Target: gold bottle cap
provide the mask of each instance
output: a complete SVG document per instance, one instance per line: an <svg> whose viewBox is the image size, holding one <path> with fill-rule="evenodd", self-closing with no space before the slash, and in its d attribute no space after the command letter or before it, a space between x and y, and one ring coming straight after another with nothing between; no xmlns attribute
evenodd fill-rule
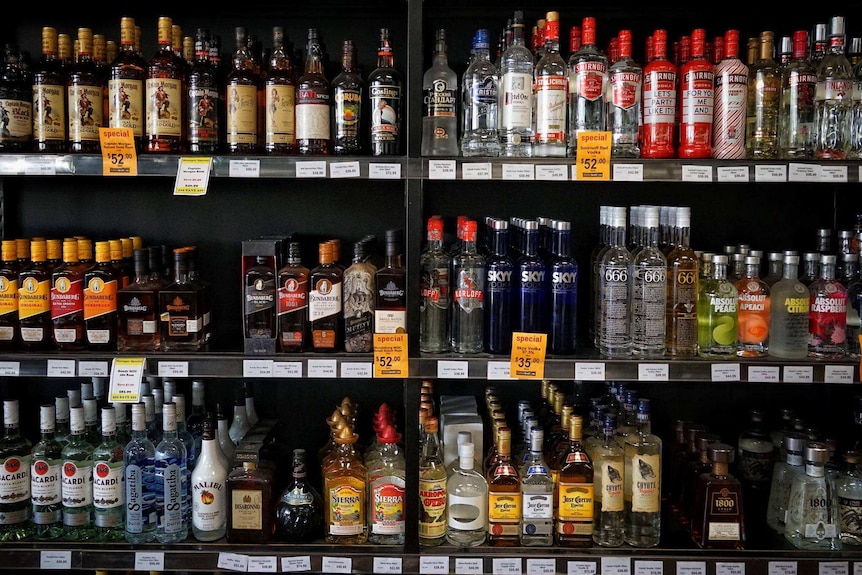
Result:
<svg viewBox="0 0 862 575"><path fill-rule="evenodd" d="M76 54L79 56L89 56L93 54L93 31L89 28L79 28L78 30Z"/></svg>
<svg viewBox="0 0 862 575"><path fill-rule="evenodd" d="M109 251L111 260L120 260L123 258L122 241L118 239L114 240L109 240Z"/></svg>
<svg viewBox="0 0 862 575"><path fill-rule="evenodd" d="M120 43L124 46L135 46L135 20L131 17L122 17L120 25Z"/></svg>
<svg viewBox="0 0 862 575"><path fill-rule="evenodd" d="M46 254L47 249L46 242L42 240L35 239L30 242L30 259L34 262L42 262L46 261L47 253Z"/></svg>
<svg viewBox="0 0 862 575"><path fill-rule="evenodd" d="M194 58L194 38L190 36L185 36L182 40L183 52L183 56L187 61L191 62Z"/></svg>
<svg viewBox="0 0 862 575"><path fill-rule="evenodd" d="M351 426L348 421L340 411L337 408L327 420L327 423L333 431L340 430Z"/></svg>
<svg viewBox="0 0 862 575"><path fill-rule="evenodd" d="M106 40L106 52L107 60L111 63L115 59L119 52L118 43L114 40Z"/></svg>
<svg viewBox="0 0 862 575"><path fill-rule="evenodd" d="M132 258L133 254L135 248L134 247L132 238L121 238L122 254L122 258Z"/></svg>
<svg viewBox="0 0 862 575"><path fill-rule="evenodd" d="M10 261L17 260L17 242L14 240L3 240L0 243L0 257L4 261Z"/></svg>
<svg viewBox="0 0 862 575"><path fill-rule="evenodd" d="M172 38L172 18L163 16L158 18L158 43L161 45L171 44Z"/></svg>
<svg viewBox="0 0 862 575"><path fill-rule="evenodd" d="M70 60L72 56L72 48L73 44L70 34L60 33L58 35L58 57L64 60Z"/></svg>
<svg viewBox="0 0 862 575"><path fill-rule="evenodd" d="M541 395L542 399L546 399L547 401L549 390L549 381L547 380L542 380L541 385Z"/></svg>
<svg viewBox="0 0 862 575"><path fill-rule="evenodd" d="M562 415L562 410L563 406L564 396L563 392L560 391L556 389L553 398L553 413Z"/></svg>
<svg viewBox="0 0 862 575"><path fill-rule="evenodd" d="M358 434L355 433L352 428L348 427L339 430L336 434L334 438L335 442L339 444L348 444L355 443L358 439Z"/></svg>
<svg viewBox="0 0 862 575"><path fill-rule="evenodd" d="M141 36L142 34L140 25L135 24L134 36L135 40L134 42L135 50L140 52L141 48Z"/></svg>
<svg viewBox="0 0 862 575"><path fill-rule="evenodd" d="M356 403L348 397L344 397L339 407L340 412L347 417L351 419L355 417L356 413Z"/></svg>
<svg viewBox="0 0 862 575"><path fill-rule="evenodd" d="M77 239L78 250L78 254L79 260L88 261L93 260L93 243L91 239L79 237Z"/></svg>
<svg viewBox="0 0 862 575"><path fill-rule="evenodd" d="M319 244L319 260L320 264L324 265L332 263L333 260L332 255L332 246L326 242L324 242Z"/></svg>
<svg viewBox="0 0 862 575"><path fill-rule="evenodd" d="M426 418L424 426L426 433L431 434L436 434L438 431L438 425L439 425L437 417L433 416Z"/></svg>
<svg viewBox="0 0 862 575"><path fill-rule="evenodd" d="M138 249L142 249L143 247L143 239L139 236L131 236L132 245L133 251Z"/></svg>
<svg viewBox="0 0 862 575"><path fill-rule="evenodd" d="M77 240L71 239L72 240L67 239L63 241L63 262L76 263L79 261L78 244Z"/></svg>
<svg viewBox="0 0 862 575"><path fill-rule="evenodd" d="M559 21L559 12L555 11L550 11L546 13L546 17L545 20L548 21Z"/></svg>
<svg viewBox="0 0 862 575"><path fill-rule="evenodd" d="M571 415L569 423L569 431L570 429L569 437L570 439L579 440L582 438L582 434L583 420L580 415Z"/></svg>
<svg viewBox="0 0 862 575"><path fill-rule="evenodd" d="M96 262L102 263L110 261L111 257L111 252L110 245L108 241L97 241L95 244L95 256Z"/></svg>
<svg viewBox="0 0 862 575"><path fill-rule="evenodd" d="M425 426L426 423L429 416L429 411L428 409L424 407L420 407L419 412L419 424L423 426Z"/></svg>
<svg viewBox="0 0 862 575"><path fill-rule="evenodd" d="M20 238L15 240L16 241L18 257L20 259L30 259L30 240L26 238Z"/></svg>
<svg viewBox="0 0 862 575"><path fill-rule="evenodd" d="M58 52L58 34L56 28L46 26L42 28L42 54L47 55L56 55Z"/></svg>
<svg viewBox="0 0 862 575"><path fill-rule="evenodd" d="M182 30L181 26L172 23L171 30L172 46L178 48L182 47Z"/></svg>
<svg viewBox="0 0 862 575"><path fill-rule="evenodd" d="M47 240L47 256L49 260L59 260L62 256L62 242L60 239L56 239L52 238Z"/></svg>
<svg viewBox="0 0 862 575"><path fill-rule="evenodd" d="M103 62L107 60L107 41L105 36L101 34L93 34L93 54L94 60Z"/></svg>

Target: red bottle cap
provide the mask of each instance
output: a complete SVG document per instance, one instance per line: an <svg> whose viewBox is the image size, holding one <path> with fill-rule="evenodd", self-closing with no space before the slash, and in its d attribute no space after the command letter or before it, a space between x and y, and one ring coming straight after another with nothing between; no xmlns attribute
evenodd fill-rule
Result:
<svg viewBox="0 0 862 575"><path fill-rule="evenodd" d="M739 38L739 30L727 30L725 34L724 43L725 43L724 50L724 54L725 58L738 58Z"/></svg>
<svg viewBox="0 0 862 575"><path fill-rule="evenodd" d="M800 59L805 58L808 50L808 33L804 30L798 30L793 33L793 55L794 59Z"/></svg>
<svg viewBox="0 0 862 575"><path fill-rule="evenodd" d="M380 431L377 434L378 441L382 443L396 443L400 441L402 436L398 433L393 425L387 425Z"/></svg>
<svg viewBox="0 0 862 575"><path fill-rule="evenodd" d="M582 32L583 44L596 44L596 25L595 18L591 17L585 17L582 21Z"/></svg>

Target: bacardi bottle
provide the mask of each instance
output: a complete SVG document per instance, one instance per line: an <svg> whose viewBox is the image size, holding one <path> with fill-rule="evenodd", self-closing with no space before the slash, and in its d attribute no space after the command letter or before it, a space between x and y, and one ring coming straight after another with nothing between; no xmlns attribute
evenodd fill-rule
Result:
<svg viewBox="0 0 862 575"><path fill-rule="evenodd" d="M70 432L69 441L62 451L63 464L61 486L63 509L64 539L78 541L94 539L96 535L93 516L93 445L87 442L85 434L84 407L70 407Z"/></svg>
<svg viewBox="0 0 862 575"><path fill-rule="evenodd" d="M18 541L30 538L35 534L35 528L31 520L31 475L32 443L19 433L19 400L4 400L3 405L4 436L0 441L0 490L0 516L0 541Z"/></svg>
<svg viewBox="0 0 862 575"><path fill-rule="evenodd" d="M101 410L102 423L101 427L102 439L93 452L93 488L94 522L97 541L121 541L125 539L125 515L126 509L125 500L124 447L117 440L115 409L109 405Z"/></svg>

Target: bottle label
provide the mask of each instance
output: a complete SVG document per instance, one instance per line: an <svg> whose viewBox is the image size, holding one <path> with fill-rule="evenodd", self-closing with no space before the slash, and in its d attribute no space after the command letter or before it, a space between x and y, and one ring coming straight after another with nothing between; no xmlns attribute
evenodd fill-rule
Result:
<svg viewBox="0 0 862 575"><path fill-rule="evenodd" d="M714 110L714 74L712 70L697 70L685 73L682 80L683 84L682 99L682 123L687 124L708 123L712 126ZM705 144L712 144L708 140Z"/></svg>
<svg viewBox="0 0 862 575"><path fill-rule="evenodd" d="M50 280L44 280L41 281L31 276L24 278L20 285L18 295L18 305L19 319L24 320L45 313L50 313Z"/></svg>
<svg viewBox="0 0 862 575"><path fill-rule="evenodd" d="M84 295L83 282L80 280L71 281L69 277L65 276L61 276L56 278L50 291L50 296L51 316L52 320L57 320L69 315L82 312L84 308Z"/></svg>
<svg viewBox="0 0 862 575"><path fill-rule="evenodd" d="M422 299L421 306L423 307L429 305L442 309L448 309L449 305L449 272L447 268L431 268L423 270L421 281L421 290L420 294Z"/></svg>
<svg viewBox="0 0 862 575"><path fill-rule="evenodd" d="M634 286L631 307L632 319L632 342L638 349L655 345L663 346L665 339L666 286L666 267L658 266L643 267L635 265L633 270L634 280Z"/></svg>
<svg viewBox="0 0 862 575"><path fill-rule="evenodd" d="M245 314L247 318L261 312L267 312L275 309L275 282L274 278L265 279L259 277L246 286L245 295Z"/></svg>
<svg viewBox="0 0 862 575"><path fill-rule="evenodd" d="M862 537L862 499L857 499L838 496L838 501L840 524L840 532L851 534L857 537Z"/></svg>
<svg viewBox="0 0 862 575"><path fill-rule="evenodd" d="M194 527L201 531L207 532L219 530L226 522L226 502L223 482L201 480L196 482L192 486L192 520Z"/></svg>
<svg viewBox="0 0 862 575"><path fill-rule="evenodd" d="M94 277L89 279L83 291L84 307L84 320L90 320L117 312L117 280L106 281L101 277Z"/></svg>
<svg viewBox="0 0 862 575"><path fill-rule="evenodd" d="M330 137L330 106L328 102L322 104L318 103L302 103L302 97L300 96L295 107L296 123L296 136L298 140L328 140Z"/></svg>
<svg viewBox="0 0 862 575"><path fill-rule="evenodd" d="M118 310L123 315L122 320L125 324L125 335L130 336L141 336L155 334L157 329L157 323L154 318L153 311L141 300L137 296L132 296L127 302L118 304ZM136 317L136 314L142 315Z"/></svg>
<svg viewBox="0 0 862 575"><path fill-rule="evenodd" d="M601 300L598 321L598 332L600 345L606 347L627 344L630 340L630 301L629 297L630 283L628 267L623 267L601 263L600 268L600 286Z"/></svg>
<svg viewBox="0 0 862 575"><path fill-rule="evenodd" d="M343 308L345 327L345 351L352 352L369 352L373 350L374 316L374 274L368 269L350 267L344 275L343 282L344 293Z"/></svg>
<svg viewBox="0 0 862 575"><path fill-rule="evenodd" d="M144 134L144 115L143 111L144 93L144 84L141 80L127 79L109 79L108 84L109 110L109 128L126 128L132 130L133 136L141 138Z"/></svg>
<svg viewBox="0 0 862 575"><path fill-rule="evenodd" d="M266 144L295 144L296 139L295 106L295 85L271 84L266 86Z"/></svg>
<svg viewBox="0 0 862 575"><path fill-rule="evenodd" d="M278 288L278 315L292 314L305 309L308 304L308 283L306 278L289 278L284 281L283 285Z"/></svg>
<svg viewBox="0 0 862 575"><path fill-rule="evenodd" d="M74 107L70 106L68 121L69 121L69 140L73 142L94 141L99 142L99 129L103 124L103 102L102 89L97 86L69 86L68 91L68 102L74 103Z"/></svg>
<svg viewBox="0 0 862 575"><path fill-rule="evenodd" d="M433 480L419 479L419 495L421 502L421 508L419 524L419 536L426 538L439 538L445 536L446 524L446 511L447 495L445 479Z"/></svg>
<svg viewBox="0 0 862 575"><path fill-rule="evenodd" d="M77 508L86 507L92 505L92 489L93 481L91 461L64 461L62 471L62 502L64 507Z"/></svg>
<svg viewBox="0 0 862 575"><path fill-rule="evenodd" d="M263 527L263 494L261 490L245 490L235 489L231 491L231 514L230 512L231 523L230 528L236 530L247 530L260 531Z"/></svg>
<svg viewBox="0 0 862 575"><path fill-rule="evenodd" d="M197 144L218 142L219 120L218 108L221 104L218 91L214 88L190 86L188 92L189 96L188 123L189 127L188 134L189 143Z"/></svg>
<svg viewBox="0 0 862 575"><path fill-rule="evenodd" d="M770 299L768 294L763 292L759 282L749 282L740 292L738 298L738 322L739 340L741 344L764 344L768 340L769 328Z"/></svg>
<svg viewBox="0 0 862 575"><path fill-rule="evenodd" d="M151 491L153 487L152 482L147 482L143 476L147 475L151 480L154 472L151 464L144 463L144 467L133 464L128 465L125 470L126 506L126 531L138 534L144 532L145 526L151 524L152 520L151 516L155 510L156 494Z"/></svg>
<svg viewBox="0 0 862 575"><path fill-rule="evenodd" d="M17 314L19 303L18 299L19 295L18 282L17 278L12 278L0 275L0 318L9 314Z"/></svg>
<svg viewBox="0 0 862 575"><path fill-rule="evenodd" d="M707 539L710 541L740 541L740 522L708 522Z"/></svg>
<svg viewBox="0 0 862 575"><path fill-rule="evenodd" d="M482 310L484 306L484 288L481 274L480 276L481 269L460 269L457 274L456 288L453 293L453 300L459 307L463 311L469 314L476 310Z"/></svg>
<svg viewBox="0 0 862 575"><path fill-rule="evenodd" d="M157 512L159 512L159 529L165 533L176 533L181 531L183 527L183 518L182 509L183 499L182 494L183 470L181 466L163 459L157 459L155 463L155 478L161 489L161 505L157 499Z"/></svg>
<svg viewBox="0 0 862 575"><path fill-rule="evenodd" d="M169 78L151 78L146 81L146 134L150 136L158 136L181 137L183 128L181 113L183 95L181 80Z"/></svg>
<svg viewBox="0 0 862 575"><path fill-rule="evenodd" d="M108 463L103 461L95 463L93 469L93 502L96 509L110 509L119 507L124 505L124 497L125 491L123 462Z"/></svg>
<svg viewBox="0 0 862 575"><path fill-rule="evenodd" d="M841 79L827 78L826 80L817 82L816 87L816 93L815 97L817 101L838 100L849 100L852 98L853 86L853 81L849 79Z"/></svg>
<svg viewBox="0 0 862 575"><path fill-rule="evenodd" d="M536 141L541 143L562 144L566 142L566 120L568 89L568 79L563 76L540 75L536 79Z"/></svg>
<svg viewBox="0 0 862 575"><path fill-rule="evenodd" d="M358 89L354 89L336 88L334 92L335 120L335 137L339 139L358 139L359 135L362 97L362 91Z"/></svg>
<svg viewBox="0 0 862 575"><path fill-rule="evenodd" d="M7 504L29 501L31 497L31 478L30 474L31 456L27 455L25 456L12 456L4 460L0 460L0 503Z"/></svg>
<svg viewBox="0 0 862 575"><path fill-rule="evenodd" d="M61 476L62 460L50 460L38 458L34 458L31 463L31 501L34 506L45 506L60 503L62 495L61 492Z"/></svg>
<svg viewBox="0 0 862 575"><path fill-rule="evenodd" d="M20 100L16 99L0 99L0 140L9 142L12 141L29 141L32 134L32 114L33 106L31 101Z"/></svg>
<svg viewBox="0 0 862 575"><path fill-rule="evenodd" d="M497 77L491 75L481 79L474 80L470 88L470 96L469 125L466 129L473 130L496 130L498 95Z"/></svg>
<svg viewBox="0 0 862 575"><path fill-rule="evenodd" d="M833 523L826 523L821 521L816 523L808 523L804 525L804 538L817 540L830 539L837 537L837 525Z"/></svg>
<svg viewBox="0 0 862 575"><path fill-rule="evenodd" d="M312 288L309 294L309 321L315 321L336 315L342 312L342 282L334 282L327 278L320 278Z"/></svg>
<svg viewBox="0 0 862 575"><path fill-rule="evenodd" d="M365 504L365 495L364 490L357 489L350 485L340 484L329 489L330 521L328 531L330 535L357 535L362 533L365 528L364 508Z"/></svg>
<svg viewBox="0 0 862 575"><path fill-rule="evenodd" d="M486 528L488 519L487 512L488 505L483 496L475 496L467 497L457 496L449 493L447 498L448 516L448 524L451 529L458 531L467 531Z"/></svg>
<svg viewBox="0 0 862 575"><path fill-rule="evenodd" d="M503 92L502 109L502 128L506 130L519 129L530 129L532 125L532 74L509 72L502 76L501 88Z"/></svg>
<svg viewBox="0 0 862 575"><path fill-rule="evenodd" d="M743 519L740 513L738 492L725 487L709 493L708 509L710 519L707 532L708 539L712 541L738 541L740 537L740 525Z"/></svg>
<svg viewBox="0 0 862 575"><path fill-rule="evenodd" d="M553 519L553 493L522 493L522 515L524 519L545 519L549 520ZM538 534L546 534L544 533L535 533Z"/></svg>
<svg viewBox="0 0 862 575"><path fill-rule="evenodd" d="M257 132L258 126L257 109L258 102L257 88L253 85L236 84L228 86L226 94L227 105L226 124L226 139L228 144L246 144L257 145Z"/></svg>
<svg viewBox="0 0 862 575"><path fill-rule="evenodd" d="M573 96L593 102L600 100L604 97L608 79L607 72L607 67L604 62L596 61L583 61L581 62L576 62L573 69L573 78L570 78L570 86Z"/></svg>
<svg viewBox="0 0 862 575"><path fill-rule="evenodd" d="M374 333L406 333L406 310L385 310L377 309L374 313Z"/></svg>
<svg viewBox="0 0 862 575"><path fill-rule="evenodd" d="M624 470L616 467L612 463L604 460L601 464L601 511L606 512L620 512L624 510Z"/></svg>
<svg viewBox="0 0 862 575"><path fill-rule="evenodd" d="M372 487L372 498L373 512L371 529L372 533L384 535L397 535L405 533L405 526L403 504L405 489L403 479L396 477L385 477L378 480L382 482Z"/></svg>
<svg viewBox="0 0 862 575"><path fill-rule="evenodd" d="M641 91L642 77L641 73L637 72L620 71L614 73L609 76L609 102L612 106L625 110L630 110L640 103L641 99Z"/></svg>
<svg viewBox="0 0 862 575"><path fill-rule="evenodd" d="M810 299L809 329L810 333L809 340L809 347L828 353L832 351L842 351L846 345L846 306L847 300L845 291L837 289L835 284L830 283L825 286L826 295L816 297L812 295Z"/></svg>
<svg viewBox="0 0 862 575"><path fill-rule="evenodd" d="M672 71L663 71L657 70L648 72L644 76L643 99L643 112L644 124L673 124L676 119L676 101L677 97L676 88L676 73Z"/></svg>
<svg viewBox="0 0 862 575"><path fill-rule="evenodd" d="M519 523L521 516L521 509L522 497L515 493L507 493L509 492L497 493L490 491L488 497L489 517L490 523Z"/></svg>
<svg viewBox="0 0 862 575"><path fill-rule="evenodd" d="M396 142L398 137L398 120L400 116L401 100L401 85L372 84L369 89L372 113L371 118L371 142Z"/></svg>
<svg viewBox="0 0 862 575"><path fill-rule="evenodd" d="M66 113L65 86L40 84L33 86L33 137L36 142L49 141L66 141L65 111Z"/></svg>
<svg viewBox="0 0 862 575"><path fill-rule="evenodd" d="M314 497L312 493L298 488L296 488L287 493L285 500L288 505L295 506L300 506L311 505L314 501Z"/></svg>
<svg viewBox="0 0 862 575"><path fill-rule="evenodd" d="M632 460L632 477L630 478L632 490L632 512L655 513L660 512L660 455L647 455L633 455Z"/></svg>
<svg viewBox="0 0 862 575"><path fill-rule="evenodd" d="M445 79L435 79L432 83L432 85L424 90L424 98L423 102L424 106L424 117L455 117L456 113L456 104L457 100L455 87L451 87Z"/></svg>
<svg viewBox="0 0 862 575"><path fill-rule="evenodd" d="M693 350L697 344L697 270L680 269L674 264L670 264L668 268L670 289L668 303L671 309L668 327L668 334L672 339L670 347L674 350Z"/></svg>
<svg viewBox="0 0 862 575"><path fill-rule="evenodd" d="M574 483L560 482L558 488L558 517L562 520L576 520L580 519L585 520L588 518L592 520L594 512L594 485L591 483Z"/></svg>

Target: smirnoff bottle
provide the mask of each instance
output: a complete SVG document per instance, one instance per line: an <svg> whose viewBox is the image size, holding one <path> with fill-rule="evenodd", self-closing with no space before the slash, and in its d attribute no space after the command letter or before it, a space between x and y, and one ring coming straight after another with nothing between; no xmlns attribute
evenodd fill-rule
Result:
<svg viewBox="0 0 862 575"><path fill-rule="evenodd" d="M568 95L567 65L559 54L559 12L547 12L544 32L545 52L536 64L534 77L535 87L536 130L533 155L539 157L566 157L566 110Z"/></svg>
<svg viewBox="0 0 862 575"><path fill-rule="evenodd" d="M751 68L748 83L748 94L746 128L746 143L747 157L754 159L774 159L778 157L778 117L780 106L781 69L773 58L774 46L774 32L765 31L760 34L759 55L755 63Z"/></svg>
<svg viewBox="0 0 862 575"><path fill-rule="evenodd" d="M820 259L820 278L810 285L809 339L808 350L808 356L818 358L843 358L846 352L846 317L847 291L845 286L835 279L835 266L836 256L823 254Z"/></svg>
<svg viewBox="0 0 862 575"><path fill-rule="evenodd" d="M682 66L680 83L682 100L680 128L680 138L679 157L684 158L710 158L712 153L712 133L714 110L714 67L705 57L705 29L694 29L691 35L691 59Z"/></svg>
<svg viewBox="0 0 862 575"><path fill-rule="evenodd" d="M478 253L476 245L476 220L467 220L465 224L462 251L453 258L452 272L453 300L450 335L452 350L458 353L480 353L483 349L483 314L485 287L486 263L485 257Z"/></svg>
<svg viewBox="0 0 862 575"><path fill-rule="evenodd" d="M653 58L644 68L643 103L643 139L641 149L641 156L647 158L674 158L676 153L674 149L677 99L676 87L677 79L677 68L667 57L667 30L659 29L653 33Z"/></svg>
<svg viewBox="0 0 862 575"><path fill-rule="evenodd" d="M814 155L815 159L842 160L847 158L851 137L850 133L853 83L852 68L844 53L845 38L844 29L844 16L834 16L831 21L831 30L829 38L829 49L817 67L817 82L815 98L815 118L816 134Z"/></svg>
<svg viewBox="0 0 862 575"><path fill-rule="evenodd" d="M501 78L498 92L499 132L501 140L501 155L508 157L530 157L532 153L532 104L533 56L525 44L523 15L522 11L516 11L513 20L513 41L501 56L499 69Z"/></svg>
<svg viewBox="0 0 862 575"><path fill-rule="evenodd" d="M793 55L791 61L782 69L779 123L779 153L782 159L811 158L813 154L815 137L815 96L817 81L817 67L807 58L808 34L804 29L793 32Z"/></svg>
<svg viewBox="0 0 862 575"><path fill-rule="evenodd" d="M721 61L715 66L714 83L714 96L712 157L716 159L741 159L745 157L746 106L749 80L748 67L738 58L739 30L727 30L724 37L724 51Z"/></svg>
<svg viewBox="0 0 862 575"><path fill-rule="evenodd" d="M568 156L576 156L578 134L583 131L604 131L606 127L606 93L608 81L608 58L596 47L596 23L594 17L585 17L582 22L582 43L580 49L570 55L568 63L570 92L569 105L569 129Z"/></svg>
<svg viewBox="0 0 862 575"><path fill-rule="evenodd" d="M641 153L638 142L641 117L641 98L643 83L643 69L632 57L632 30L621 30L618 35L618 43L619 55L617 60L613 62L608 70L608 84L606 97L607 109L607 125L612 137L611 156L617 158L639 158Z"/></svg>

